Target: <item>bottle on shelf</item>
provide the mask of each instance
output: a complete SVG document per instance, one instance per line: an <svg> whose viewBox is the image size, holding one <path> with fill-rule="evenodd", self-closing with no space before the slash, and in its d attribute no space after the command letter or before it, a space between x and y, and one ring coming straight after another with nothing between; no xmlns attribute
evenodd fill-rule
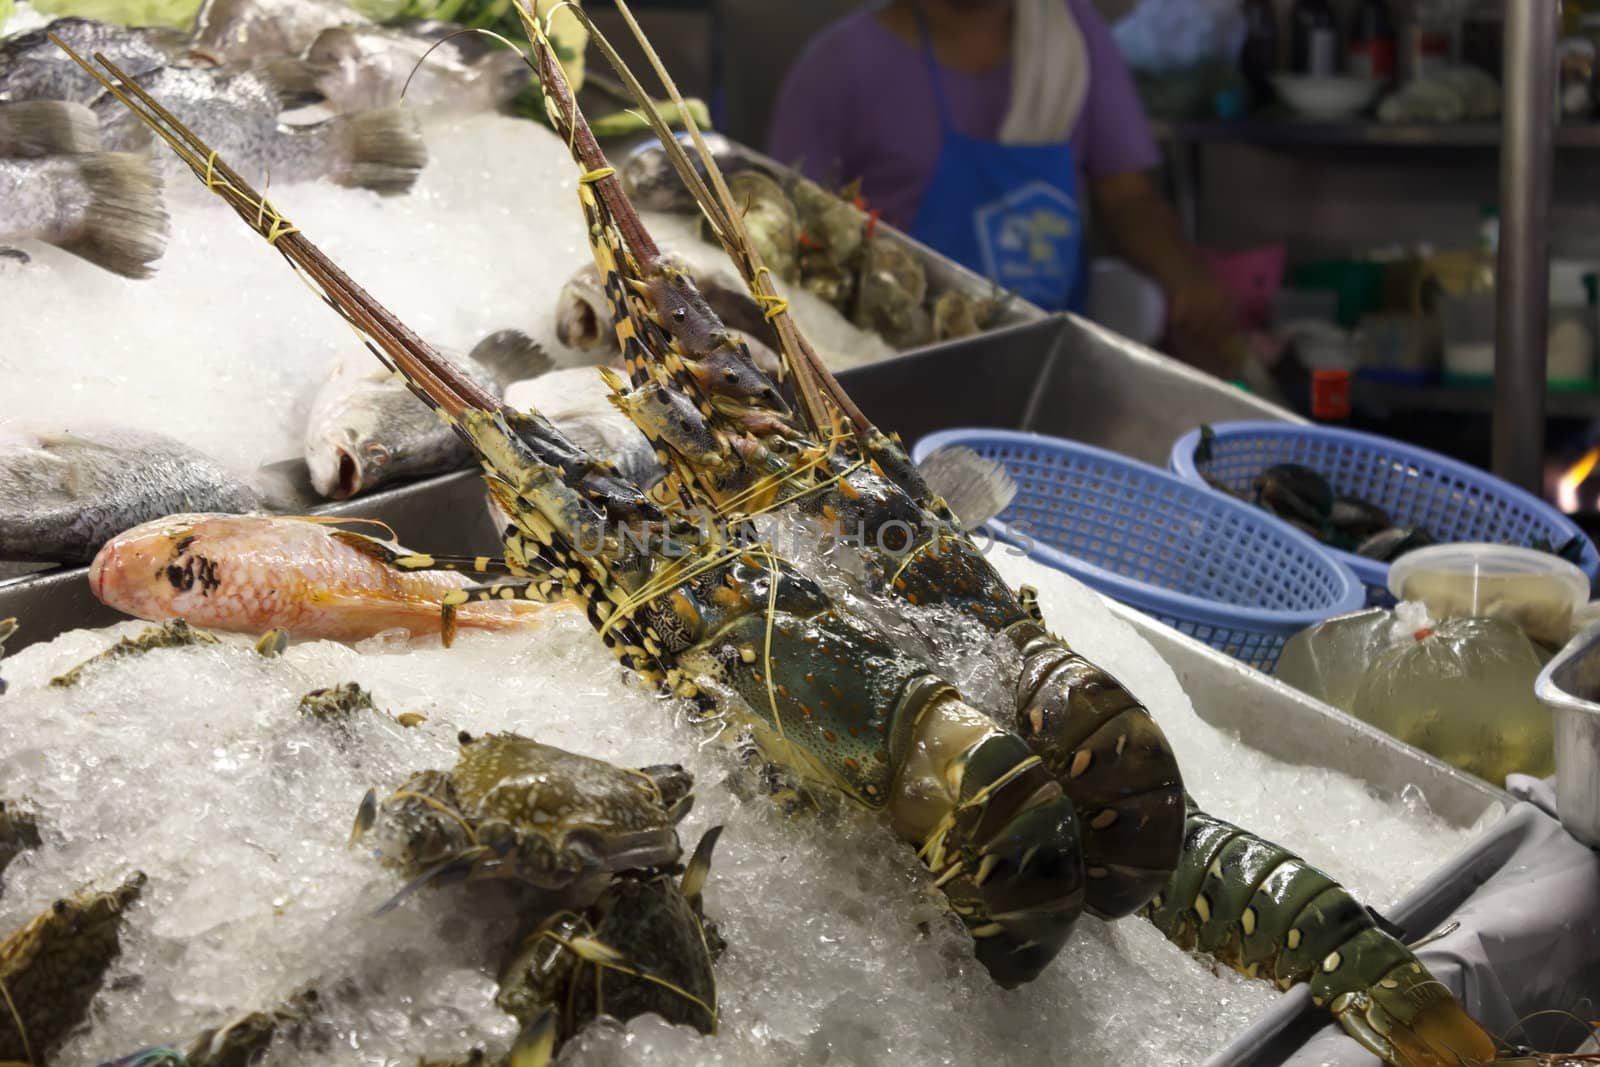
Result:
<svg viewBox="0 0 1600 1067"><path fill-rule="evenodd" d="M1386 83L1394 79L1397 38L1386 0L1360 0L1352 21L1348 60L1349 73Z"/></svg>
<svg viewBox="0 0 1600 1067"><path fill-rule="evenodd" d="M1310 76L1331 76L1339 73L1339 41L1338 24L1328 0L1296 0L1292 12L1292 65L1295 73Z"/></svg>
<svg viewBox="0 0 1600 1067"><path fill-rule="evenodd" d="M1405 59L1401 73L1408 79L1420 78L1439 72L1458 60L1458 44L1462 20L1459 0L1416 0L1413 17L1406 30L1404 51Z"/></svg>
<svg viewBox="0 0 1600 1067"><path fill-rule="evenodd" d="M1246 82L1259 100L1266 100L1271 94L1271 75L1278 70L1280 33L1276 7L1272 0L1245 0L1243 11L1246 28L1246 34L1240 57L1240 70Z"/></svg>

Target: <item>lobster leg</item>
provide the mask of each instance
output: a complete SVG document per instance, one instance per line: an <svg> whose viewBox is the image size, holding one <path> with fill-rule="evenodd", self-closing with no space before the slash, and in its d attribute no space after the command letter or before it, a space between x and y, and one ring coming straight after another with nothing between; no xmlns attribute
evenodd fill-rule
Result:
<svg viewBox="0 0 1600 1067"><path fill-rule="evenodd" d="M1307 981L1315 1005L1330 1010L1349 1034L1385 1062L1400 1067L1452 1067L1495 1060L1495 1042L1402 943L1377 928L1371 915L1346 889L1287 850L1206 814L1188 797L1182 862L1165 888L1140 912L1182 949L1207 953L1247 976L1270 980L1284 990Z"/></svg>

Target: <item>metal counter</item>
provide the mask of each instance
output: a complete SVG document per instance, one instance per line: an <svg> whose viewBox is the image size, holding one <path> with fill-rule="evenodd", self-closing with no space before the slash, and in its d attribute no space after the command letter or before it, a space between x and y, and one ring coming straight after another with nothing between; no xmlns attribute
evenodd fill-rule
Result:
<svg viewBox="0 0 1600 1067"><path fill-rule="evenodd" d="M1035 322L919 350L847 371L839 376L852 398L881 428L898 432L909 447L928 433L961 425L1027 430L1097 445L1164 468L1173 441L1202 423L1250 419L1305 423L1299 416L1178 361L1130 341L1075 315L1056 314Z"/></svg>

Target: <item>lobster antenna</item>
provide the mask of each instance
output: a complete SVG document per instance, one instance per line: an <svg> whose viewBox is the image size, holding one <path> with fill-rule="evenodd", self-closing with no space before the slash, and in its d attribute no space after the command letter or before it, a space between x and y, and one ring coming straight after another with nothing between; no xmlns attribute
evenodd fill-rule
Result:
<svg viewBox="0 0 1600 1067"><path fill-rule="evenodd" d="M117 79L116 84L52 33L50 39L166 142L208 189L232 206L237 214L318 288L320 297L363 336L364 343L390 368L398 367L408 376L414 392L433 407L453 419L469 405L493 412L503 409L498 401L438 354L339 268L278 211L206 143L100 52L93 55L97 63Z"/></svg>
<svg viewBox="0 0 1600 1067"><path fill-rule="evenodd" d="M770 271L762 262L745 230L732 194L678 88L630 10L626 0L616 0L617 9L645 54L671 100L677 106L731 224L731 231L740 246L735 256L749 264L746 279L753 297L768 308L767 316L777 330L795 375L797 394L818 427L823 425L819 391L850 420L854 433L863 440L878 432L830 373L787 314L787 303L776 292L769 277ZM670 155L677 146L673 137L664 146Z"/></svg>
<svg viewBox="0 0 1600 1067"><path fill-rule="evenodd" d="M729 243L730 226L725 212L686 155L666 122L655 107L649 104L649 94L614 47L581 7L571 4L566 7L588 31L590 38L623 82L628 94L637 102L644 102L639 110L665 148L669 160L693 196L726 250L731 254L737 253ZM543 38L544 34L533 25L523 11L523 3L518 0L519 14L524 14L525 28Z"/></svg>

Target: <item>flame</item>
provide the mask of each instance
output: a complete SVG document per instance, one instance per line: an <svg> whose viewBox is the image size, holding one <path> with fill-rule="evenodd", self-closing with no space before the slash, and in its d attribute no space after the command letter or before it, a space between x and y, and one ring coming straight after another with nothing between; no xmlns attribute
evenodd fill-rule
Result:
<svg viewBox="0 0 1600 1067"><path fill-rule="evenodd" d="M1600 446L1593 447L1580 459L1563 473L1558 480L1556 493L1558 505L1562 511L1569 514L1577 512L1580 508L1579 489L1600 461Z"/></svg>

